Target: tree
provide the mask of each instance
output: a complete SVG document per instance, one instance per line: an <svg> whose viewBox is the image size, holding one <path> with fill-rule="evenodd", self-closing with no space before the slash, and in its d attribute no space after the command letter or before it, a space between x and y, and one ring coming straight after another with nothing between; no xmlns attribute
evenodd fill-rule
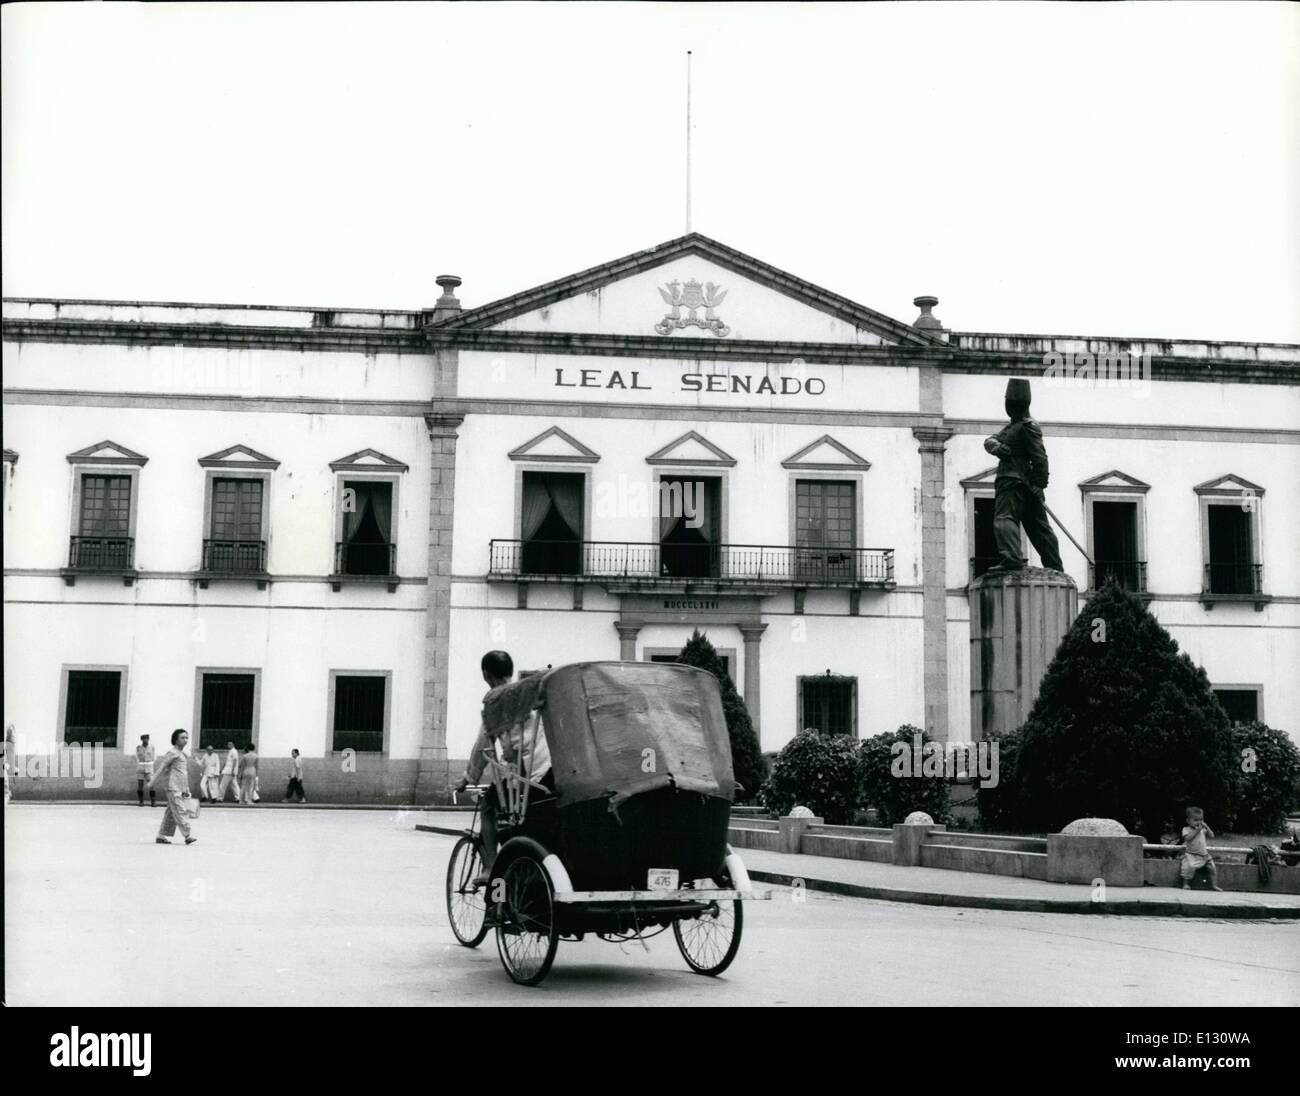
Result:
<svg viewBox="0 0 1300 1096"><path fill-rule="evenodd" d="M1235 724L1232 729L1234 759L1239 773L1237 787L1235 829L1243 833L1276 834L1287 833L1286 812L1296 805L1295 789L1300 777L1300 751L1287 733L1258 722Z"/></svg>
<svg viewBox="0 0 1300 1096"><path fill-rule="evenodd" d="M765 779L765 766L758 740L746 707L726 670L726 665L706 636L696 629L678 656L677 662L708 671L718 680L731 749L734 776L739 786L736 799L741 802L750 801L756 796Z"/></svg>
<svg viewBox="0 0 1300 1096"><path fill-rule="evenodd" d="M1112 817L1155 843L1181 822L1186 805L1200 805L1222 830L1231 825L1235 783L1232 730L1203 670L1194 664L1136 597L1112 583L1090 597L1061 644L1044 677L1030 715L1020 732L1008 803L1010 818L1026 830L1054 832L1080 816Z"/></svg>

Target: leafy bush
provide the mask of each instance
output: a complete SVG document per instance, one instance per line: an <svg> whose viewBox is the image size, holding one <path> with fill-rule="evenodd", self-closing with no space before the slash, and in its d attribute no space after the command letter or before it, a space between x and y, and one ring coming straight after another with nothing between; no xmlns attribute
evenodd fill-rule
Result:
<svg viewBox="0 0 1300 1096"><path fill-rule="evenodd" d="M766 766L754 728L746 707L726 670L726 665L706 636L697 629L682 650L677 661L712 673L719 682L723 710L730 742L734 777L738 784L736 802L752 802L757 796L766 776Z"/></svg>
<svg viewBox="0 0 1300 1096"><path fill-rule="evenodd" d="M801 732L779 752L768 781L762 789L762 803L777 815L785 815L796 805L805 805L829 824L848 824L852 822L859 794L859 758L856 742L842 735L826 735L810 727Z"/></svg>
<svg viewBox="0 0 1300 1096"><path fill-rule="evenodd" d="M1030 715L1020 732L1021 742L1014 764L1014 795L1007 797L1012 824L1028 832L1055 832L1074 819L1088 816L1113 818L1154 842L1183 815L1187 804L1199 805L1225 829L1232 824L1232 801L1236 786L1230 722L1212 692L1205 672L1179 651L1177 643L1135 597L1111 583L1091 597L1065 637L1045 675ZM1003 768L1002 783L1010 783Z"/></svg>
<svg viewBox="0 0 1300 1096"><path fill-rule="evenodd" d="M1294 804L1296 782L1300 780L1300 751L1289 735L1259 722L1236 724L1232 729L1233 753L1239 772L1236 789L1236 818L1232 825L1237 831L1264 834L1282 834L1286 832L1286 814Z"/></svg>
<svg viewBox="0 0 1300 1096"><path fill-rule="evenodd" d="M1020 731L1014 731L994 738L998 746L998 762L999 782L994 788L977 787L976 795L980 825L984 831L993 833L1018 827L1023 813L1017 801L1018 782L1017 777L1017 764L1022 741Z"/></svg>
<svg viewBox="0 0 1300 1096"><path fill-rule="evenodd" d="M922 811L930 815L936 824L945 824L949 819L949 784L944 776L924 776L912 763L914 736L921 736L923 746L932 740L918 728L910 725L902 725L895 732L881 734L860 743L858 767L860 803L877 808L879 825L886 826L903 821L912 811ZM897 764L895 760L899 753L894 747L898 742L906 745L906 756L899 759L907 764Z"/></svg>

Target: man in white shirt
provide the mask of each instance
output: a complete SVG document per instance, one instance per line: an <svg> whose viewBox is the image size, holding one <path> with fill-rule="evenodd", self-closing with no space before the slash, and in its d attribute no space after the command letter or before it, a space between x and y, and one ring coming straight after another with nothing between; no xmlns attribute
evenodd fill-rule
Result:
<svg viewBox="0 0 1300 1096"><path fill-rule="evenodd" d="M202 759L203 768L200 786L202 800L208 802L216 802L218 797L221 768L221 760L215 753L212 746L208 745Z"/></svg>
<svg viewBox="0 0 1300 1096"><path fill-rule="evenodd" d="M137 762L137 783L138 803L139 807L144 807L144 790L148 783L151 807L156 806L156 795L152 785L156 756L154 747L150 743L148 734L141 736L140 744L135 751Z"/></svg>
<svg viewBox="0 0 1300 1096"><path fill-rule="evenodd" d="M239 767L239 754L233 742L228 742L228 749L222 769L218 798L219 803L225 801L227 789L233 785L234 794L236 803L240 802Z"/></svg>
<svg viewBox="0 0 1300 1096"><path fill-rule="evenodd" d="M298 795L300 803L306 803L305 791L302 783L303 765L299 750L295 747L291 752L290 775L284 801L287 803L293 801L293 796Z"/></svg>

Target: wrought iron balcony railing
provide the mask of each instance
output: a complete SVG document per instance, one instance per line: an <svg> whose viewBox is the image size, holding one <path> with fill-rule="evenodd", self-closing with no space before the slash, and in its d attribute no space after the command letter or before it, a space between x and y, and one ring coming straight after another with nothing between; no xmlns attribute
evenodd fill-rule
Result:
<svg viewBox="0 0 1300 1096"><path fill-rule="evenodd" d="M1205 564L1203 594L1258 596L1262 594L1262 563L1241 563L1235 562Z"/></svg>
<svg viewBox="0 0 1300 1096"><path fill-rule="evenodd" d="M894 581L894 549L723 544L680 545L649 542L531 541L494 539L490 542L488 578L501 580L538 579L613 582L625 581L646 584L712 583L735 586L891 586Z"/></svg>
<svg viewBox="0 0 1300 1096"><path fill-rule="evenodd" d="M203 543L203 554L202 571L215 575L223 574L238 575L244 574L253 575L266 573L266 542L261 540L223 540L205 539Z"/></svg>
<svg viewBox="0 0 1300 1096"><path fill-rule="evenodd" d="M396 543L378 544L369 544L336 542L334 575L339 576L395 576Z"/></svg>
<svg viewBox="0 0 1300 1096"><path fill-rule="evenodd" d="M1096 591L1113 579L1121 588L1136 593L1145 593L1147 589L1146 568L1146 561L1128 560L1107 560L1099 559L1089 565L1089 588Z"/></svg>
<svg viewBox="0 0 1300 1096"><path fill-rule="evenodd" d="M134 539L129 537L71 536L70 541L69 570L89 573L102 572L117 574L133 570Z"/></svg>

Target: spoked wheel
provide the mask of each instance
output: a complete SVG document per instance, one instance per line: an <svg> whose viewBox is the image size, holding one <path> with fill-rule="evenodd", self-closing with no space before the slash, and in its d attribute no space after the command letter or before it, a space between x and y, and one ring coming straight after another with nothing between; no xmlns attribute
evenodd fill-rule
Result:
<svg viewBox="0 0 1300 1096"><path fill-rule="evenodd" d="M692 970L699 974L715 976L723 972L735 958L740 944L743 926L742 902L736 900L710 901L708 909L696 916L673 921L673 930L681 953ZM725 879L717 883L708 879L694 881L695 889L723 889L731 886L730 881Z"/></svg>
<svg viewBox="0 0 1300 1096"><path fill-rule="evenodd" d="M446 892L448 919L453 932L460 943L467 947L478 947L488 932L486 887L482 885L475 887L472 880L483 870L482 850L478 839L465 836L458 841L452 852L447 871Z"/></svg>
<svg viewBox="0 0 1300 1096"><path fill-rule="evenodd" d="M496 932L497 945L502 964L515 982L524 985L537 985L547 975L555 956L559 938L555 922L555 908L550 880L540 862L529 855L523 854L511 860L501 876L502 900Z"/></svg>

